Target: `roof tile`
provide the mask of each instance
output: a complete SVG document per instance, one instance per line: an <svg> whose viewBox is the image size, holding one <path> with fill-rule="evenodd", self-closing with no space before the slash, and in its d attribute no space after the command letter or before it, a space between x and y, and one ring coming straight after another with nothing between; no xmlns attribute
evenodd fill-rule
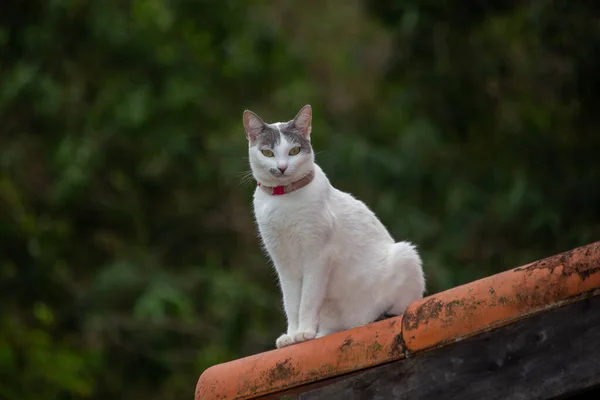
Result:
<svg viewBox="0 0 600 400"><path fill-rule="evenodd" d="M442 292L422 299L411 304L404 314L403 325L403 335L408 351L414 352L479 333L521 318L529 314L551 307L557 307L572 297L600 287L600 242L597 242L517 268Z"/></svg>
<svg viewBox="0 0 600 400"><path fill-rule="evenodd" d="M313 382L403 358L405 350L403 346L401 332L402 316L388 319L299 344L247 357L211 367L204 372L198 382L196 390L196 399L245 399L295 387L309 382Z"/></svg>

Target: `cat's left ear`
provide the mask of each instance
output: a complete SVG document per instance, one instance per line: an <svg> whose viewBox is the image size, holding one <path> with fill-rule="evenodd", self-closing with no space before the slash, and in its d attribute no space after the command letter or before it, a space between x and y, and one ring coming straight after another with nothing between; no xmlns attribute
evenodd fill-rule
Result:
<svg viewBox="0 0 600 400"><path fill-rule="evenodd" d="M249 110L245 110L243 114L243 123L246 134L251 147L263 130L265 125L264 121L257 115L253 112Z"/></svg>
<svg viewBox="0 0 600 400"><path fill-rule="evenodd" d="M310 136L312 128L312 109L310 105L305 105L297 114L293 121L294 126L300 131L305 138L310 140Z"/></svg>

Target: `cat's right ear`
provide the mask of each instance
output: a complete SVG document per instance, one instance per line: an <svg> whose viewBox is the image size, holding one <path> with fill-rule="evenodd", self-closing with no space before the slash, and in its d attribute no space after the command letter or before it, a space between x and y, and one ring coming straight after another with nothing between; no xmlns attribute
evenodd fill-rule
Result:
<svg viewBox="0 0 600 400"><path fill-rule="evenodd" d="M293 121L294 125L301 133L306 139L310 140L310 136L312 128L312 109L310 105L305 105L297 114Z"/></svg>
<svg viewBox="0 0 600 400"><path fill-rule="evenodd" d="M243 114L243 123L246 134L250 144L252 146L264 128L265 124L259 116L249 110L245 110Z"/></svg>

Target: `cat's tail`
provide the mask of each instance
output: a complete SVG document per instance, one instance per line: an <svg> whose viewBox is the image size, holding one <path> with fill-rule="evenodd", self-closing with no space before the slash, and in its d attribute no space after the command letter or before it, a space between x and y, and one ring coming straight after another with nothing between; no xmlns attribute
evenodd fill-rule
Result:
<svg viewBox="0 0 600 400"><path fill-rule="evenodd" d="M404 278L399 280L400 287L398 288L397 297L393 307L389 312L394 315L398 315L403 313L410 303L423 297L425 290L426 283L422 265L422 261L415 245L409 242L401 241L392 245L391 256L392 267Z"/></svg>

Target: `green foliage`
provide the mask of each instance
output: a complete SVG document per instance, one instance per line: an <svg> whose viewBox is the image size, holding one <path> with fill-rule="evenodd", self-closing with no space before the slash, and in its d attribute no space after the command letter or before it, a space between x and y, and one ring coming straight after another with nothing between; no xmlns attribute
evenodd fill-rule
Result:
<svg viewBox="0 0 600 400"><path fill-rule="evenodd" d="M253 185L242 183L243 173L248 170L241 114L248 107L270 121L289 119L307 102L314 106L313 138L318 160L336 187L353 193L373 208L396 238L415 241L423 254L430 292L435 292L592 241L600 236L600 138L596 104L600 86L600 36L592 6L554 0L483 3L467 8L457 1L305 1L301 7L293 1L75 0L8 0L0 12L0 286L0 397L10 399L95 398L172 399L192 396L198 374L211 365L271 348L284 325L276 279L258 244L250 206Z"/></svg>

